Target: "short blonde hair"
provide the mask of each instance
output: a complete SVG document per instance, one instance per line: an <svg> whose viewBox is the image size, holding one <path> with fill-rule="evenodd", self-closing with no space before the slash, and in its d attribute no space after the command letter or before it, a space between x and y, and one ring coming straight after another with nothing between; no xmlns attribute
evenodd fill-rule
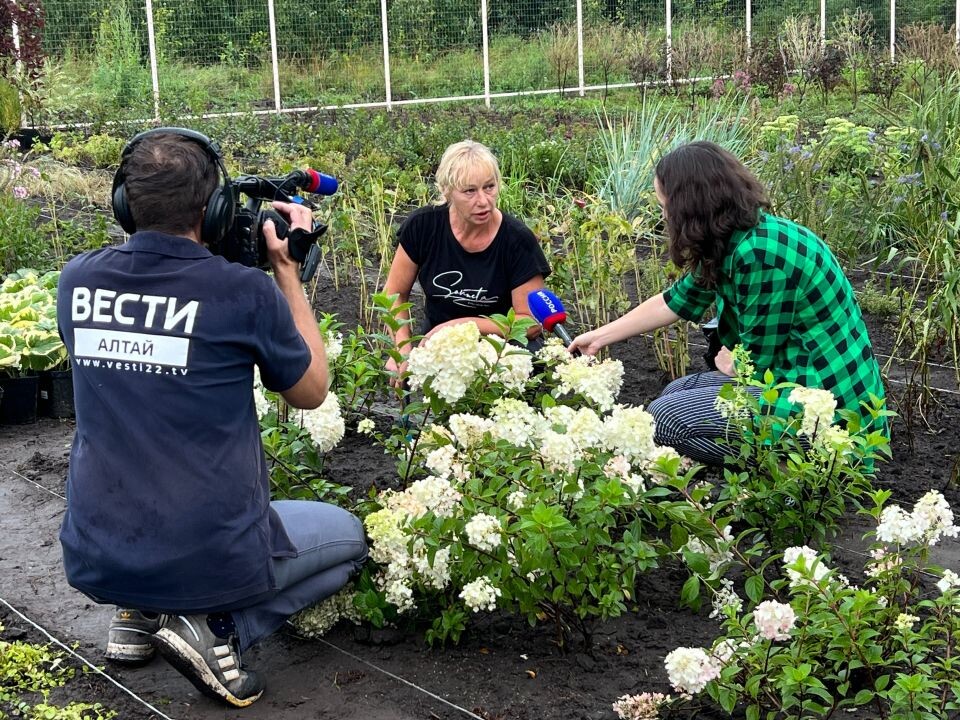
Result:
<svg viewBox="0 0 960 720"><path fill-rule="evenodd" d="M471 140L465 140L450 145L445 151L441 159L436 175L436 184L441 204L447 201L448 191L461 189L467 185L469 178L480 172L488 171L495 179L498 185L502 182L497 159L485 145Z"/></svg>

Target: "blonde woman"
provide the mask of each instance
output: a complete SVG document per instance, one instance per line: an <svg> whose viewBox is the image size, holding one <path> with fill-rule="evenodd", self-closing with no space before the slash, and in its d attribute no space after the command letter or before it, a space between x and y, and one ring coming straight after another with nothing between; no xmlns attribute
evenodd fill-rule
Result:
<svg viewBox="0 0 960 720"><path fill-rule="evenodd" d="M419 327L420 333L428 336L440 328L469 321L475 322L482 333L497 333L497 326L483 315L505 314L512 308L518 316L531 316L527 301L529 292L542 288L550 268L535 236L520 220L500 211L497 207L501 178L497 160L487 147L470 139L450 145L443 154L436 176L439 201L411 213L398 232L399 243L384 289L387 295L397 295L397 303L407 302L414 282L418 280L425 296L425 316ZM396 334L394 339L404 358L410 351L411 326L405 325ZM387 370L400 374L406 366L390 359ZM528 334L532 339L540 334L536 326Z"/></svg>

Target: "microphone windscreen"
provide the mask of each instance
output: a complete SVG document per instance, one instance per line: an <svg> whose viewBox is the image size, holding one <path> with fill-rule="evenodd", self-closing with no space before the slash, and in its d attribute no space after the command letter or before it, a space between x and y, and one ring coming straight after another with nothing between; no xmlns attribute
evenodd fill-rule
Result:
<svg viewBox="0 0 960 720"><path fill-rule="evenodd" d="M556 324L566 322L566 314L562 302L554 293L544 288L539 290L533 291L528 295L528 305L534 318L548 331L552 331Z"/></svg>
<svg viewBox="0 0 960 720"><path fill-rule="evenodd" d="M304 188L307 192L315 193L319 187L321 182L321 178L320 173L310 168L307 168L306 172L310 179L309 185Z"/></svg>
<svg viewBox="0 0 960 720"><path fill-rule="evenodd" d="M314 171L310 171L317 175L317 189L310 191L319 194L329 196L334 194L338 190L339 184L338 180L332 176Z"/></svg>

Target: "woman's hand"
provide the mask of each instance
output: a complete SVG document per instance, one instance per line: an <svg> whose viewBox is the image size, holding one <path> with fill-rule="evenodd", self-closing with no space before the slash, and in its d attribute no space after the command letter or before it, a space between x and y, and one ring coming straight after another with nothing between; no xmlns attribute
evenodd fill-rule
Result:
<svg viewBox="0 0 960 720"><path fill-rule="evenodd" d="M715 358L715 364L718 371L730 377L734 377L736 373L734 358L731 350L724 346L723 346Z"/></svg>
<svg viewBox="0 0 960 720"><path fill-rule="evenodd" d="M594 330L579 335L575 337L567 349L571 353L577 350L586 355L595 355L607 344L602 338L599 330Z"/></svg>
<svg viewBox="0 0 960 720"><path fill-rule="evenodd" d="M405 380L403 376L406 372L408 363L405 355L399 364L393 357L389 357L385 365L385 369L391 374L390 385L398 390L403 387Z"/></svg>

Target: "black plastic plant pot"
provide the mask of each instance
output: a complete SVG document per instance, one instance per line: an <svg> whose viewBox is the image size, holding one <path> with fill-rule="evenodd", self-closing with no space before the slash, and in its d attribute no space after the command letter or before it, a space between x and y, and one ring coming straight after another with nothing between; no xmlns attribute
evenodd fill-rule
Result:
<svg viewBox="0 0 960 720"><path fill-rule="evenodd" d="M0 424L23 424L36 422L39 392L39 376L34 376L0 378L0 386L3 390L3 401L0 405Z"/></svg>
<svg viewBox="0 0 960 720"><path fill-rule="evenodd" d="M42 417L48 417L60 419L75 417L72 377L72 370L63 370L61 371L45 371L40 374L38 405L38 415Z"/></svg>

